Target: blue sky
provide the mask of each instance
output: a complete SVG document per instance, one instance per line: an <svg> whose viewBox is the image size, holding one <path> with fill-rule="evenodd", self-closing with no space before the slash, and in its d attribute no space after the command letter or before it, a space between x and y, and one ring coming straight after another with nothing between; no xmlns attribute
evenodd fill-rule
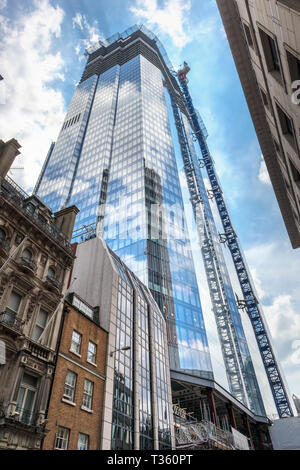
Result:
<svg viewBox="0 0 300 470"><path fill-rule="evenodd" d="M6 79L1 83L0 98L0 138L6 140L14 136L22 144L22 153L14 166L23 166L24 170L14 170L10 175L30 192L33 187L50 144L57 136L76 84L80 79L86 60L83 54L86 46L92 42L106 38L137 23L143 23L160 38L175 69L185 60L190 64L189 84L194 103L202 115L209 133L209 143L233 219L259 292L261 301L292 393L300 394L300 288L300 250L292 250L262 158L261 153L217 8L214 0L130 0L0 0L0 35L4 38L0 51L0 72Z"/></svg>

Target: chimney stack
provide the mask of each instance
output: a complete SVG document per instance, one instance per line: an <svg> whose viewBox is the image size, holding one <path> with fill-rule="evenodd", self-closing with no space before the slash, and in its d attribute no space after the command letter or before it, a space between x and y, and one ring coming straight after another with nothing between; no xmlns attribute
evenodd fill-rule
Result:
<svg viewBox="0 0 300 470"><path fill-rule="evenodd" d="M66 208L64 208L54 214L54 218L55 224L59 230L61 230L67 237L70 242L72 235L76 216L79 211L79 209L74 205L71 206Z"/></svg>
<svg viewBox="0 0 300 470"><path fill-rule="evenodd" d="M5 143L4 141L0 140L0 179L5 177L10 169L16 157L16 156L20 154L19 150L18 150L21 146L16 139L13 138L11 139Z"/></svg>

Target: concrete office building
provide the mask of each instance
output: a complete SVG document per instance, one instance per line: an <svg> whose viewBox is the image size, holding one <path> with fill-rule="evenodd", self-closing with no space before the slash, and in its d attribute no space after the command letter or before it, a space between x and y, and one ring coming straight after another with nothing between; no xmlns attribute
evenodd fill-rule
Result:
<svg viewBox="0 0 300 470"><path fill-rule="evenodd" d="M293 247L300 247L300 99L300 0L217 0L218 5L228 39L265 161L284 221Z"/></svg>

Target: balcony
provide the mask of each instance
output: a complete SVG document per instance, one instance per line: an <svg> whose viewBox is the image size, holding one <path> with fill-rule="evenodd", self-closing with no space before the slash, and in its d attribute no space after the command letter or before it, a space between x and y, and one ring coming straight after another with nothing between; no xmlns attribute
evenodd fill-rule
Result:
<svg viewBox="0 0 300 470"><path fill-rule="evenodd" d="M22 408L14 403L9 404L5 404L5 402L0 402L0 426L10 424L14 426L14 427L19 424L28 428L35 432L38 430L42 433L47 421L44 419L43 414L36 412L32 409L28 408Z"/></svg>
<svg viewBox="0 0 300 470"><path fill-rule="evenodd" d="M56 278L49 276L47 276L45 280L45 284L48 289L57 291L61 292L63 286L61 282L59 282Z"/></svg>
<svg viewBox="0 0 300 470"><path fill-rule="evenodd" d="M20 266L22 270L29 274L34 275L36 275L35 274L37 270L37 266L34 261L28 258L23 258L23 256L20 260Z"/></svg>
<svg viewBox="0 0 300 470"><path fill-rule="evenodd" d="M35 213L31 214L26 208L26 200L29 196L10 178L7 176L2 182L0 189L1 196L12 203L19 209L36 224L39 228L45 232L65 249L70 253L72 253L71 245L67 238L56 226L54 222L50 221L44 221Z"/></svg>
<svg viewBox="0 0 300 470"><path fill-rule="evenodd" d="M23 320L22 322L20 318L17 318L17 314L7 309L6 311L0 314L0 323L20 333L22 333L23 325Z"/></svg>
<svg viewBox="0 0 300 470"><path fill-rule="evenodd" d="M38 343L27 338L24 341L22 349L27 351L33 356L43 361L50 362L54 361L55 352L47 347L40 343Z"/></svg>
<svg viewBox="0 0 300 470"><path fill-rule="evenodd" d="M32 412L32 410L16 407L14 414L10 417L16 421L26 425L33 426L34 426L37 420L37 414Z"/></svg>

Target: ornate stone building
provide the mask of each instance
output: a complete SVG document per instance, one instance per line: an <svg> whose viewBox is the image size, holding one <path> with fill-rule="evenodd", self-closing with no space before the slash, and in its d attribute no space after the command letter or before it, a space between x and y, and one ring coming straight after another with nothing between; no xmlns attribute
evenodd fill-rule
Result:
<svg viewBox="0 0 300 470"><path fill-rule="evenodd" d="M36 196L29 196L8 177L7 173L18 151L20 145L13 139L7 143L0 140L0 333L0 449L39 449L46 432L46 422L44 418L48 403L49 392L52 379L64 297L69 271L73 263L74 256L69 242L78 210L74 206L63 210L53 215L48 207Z"/></svg>

